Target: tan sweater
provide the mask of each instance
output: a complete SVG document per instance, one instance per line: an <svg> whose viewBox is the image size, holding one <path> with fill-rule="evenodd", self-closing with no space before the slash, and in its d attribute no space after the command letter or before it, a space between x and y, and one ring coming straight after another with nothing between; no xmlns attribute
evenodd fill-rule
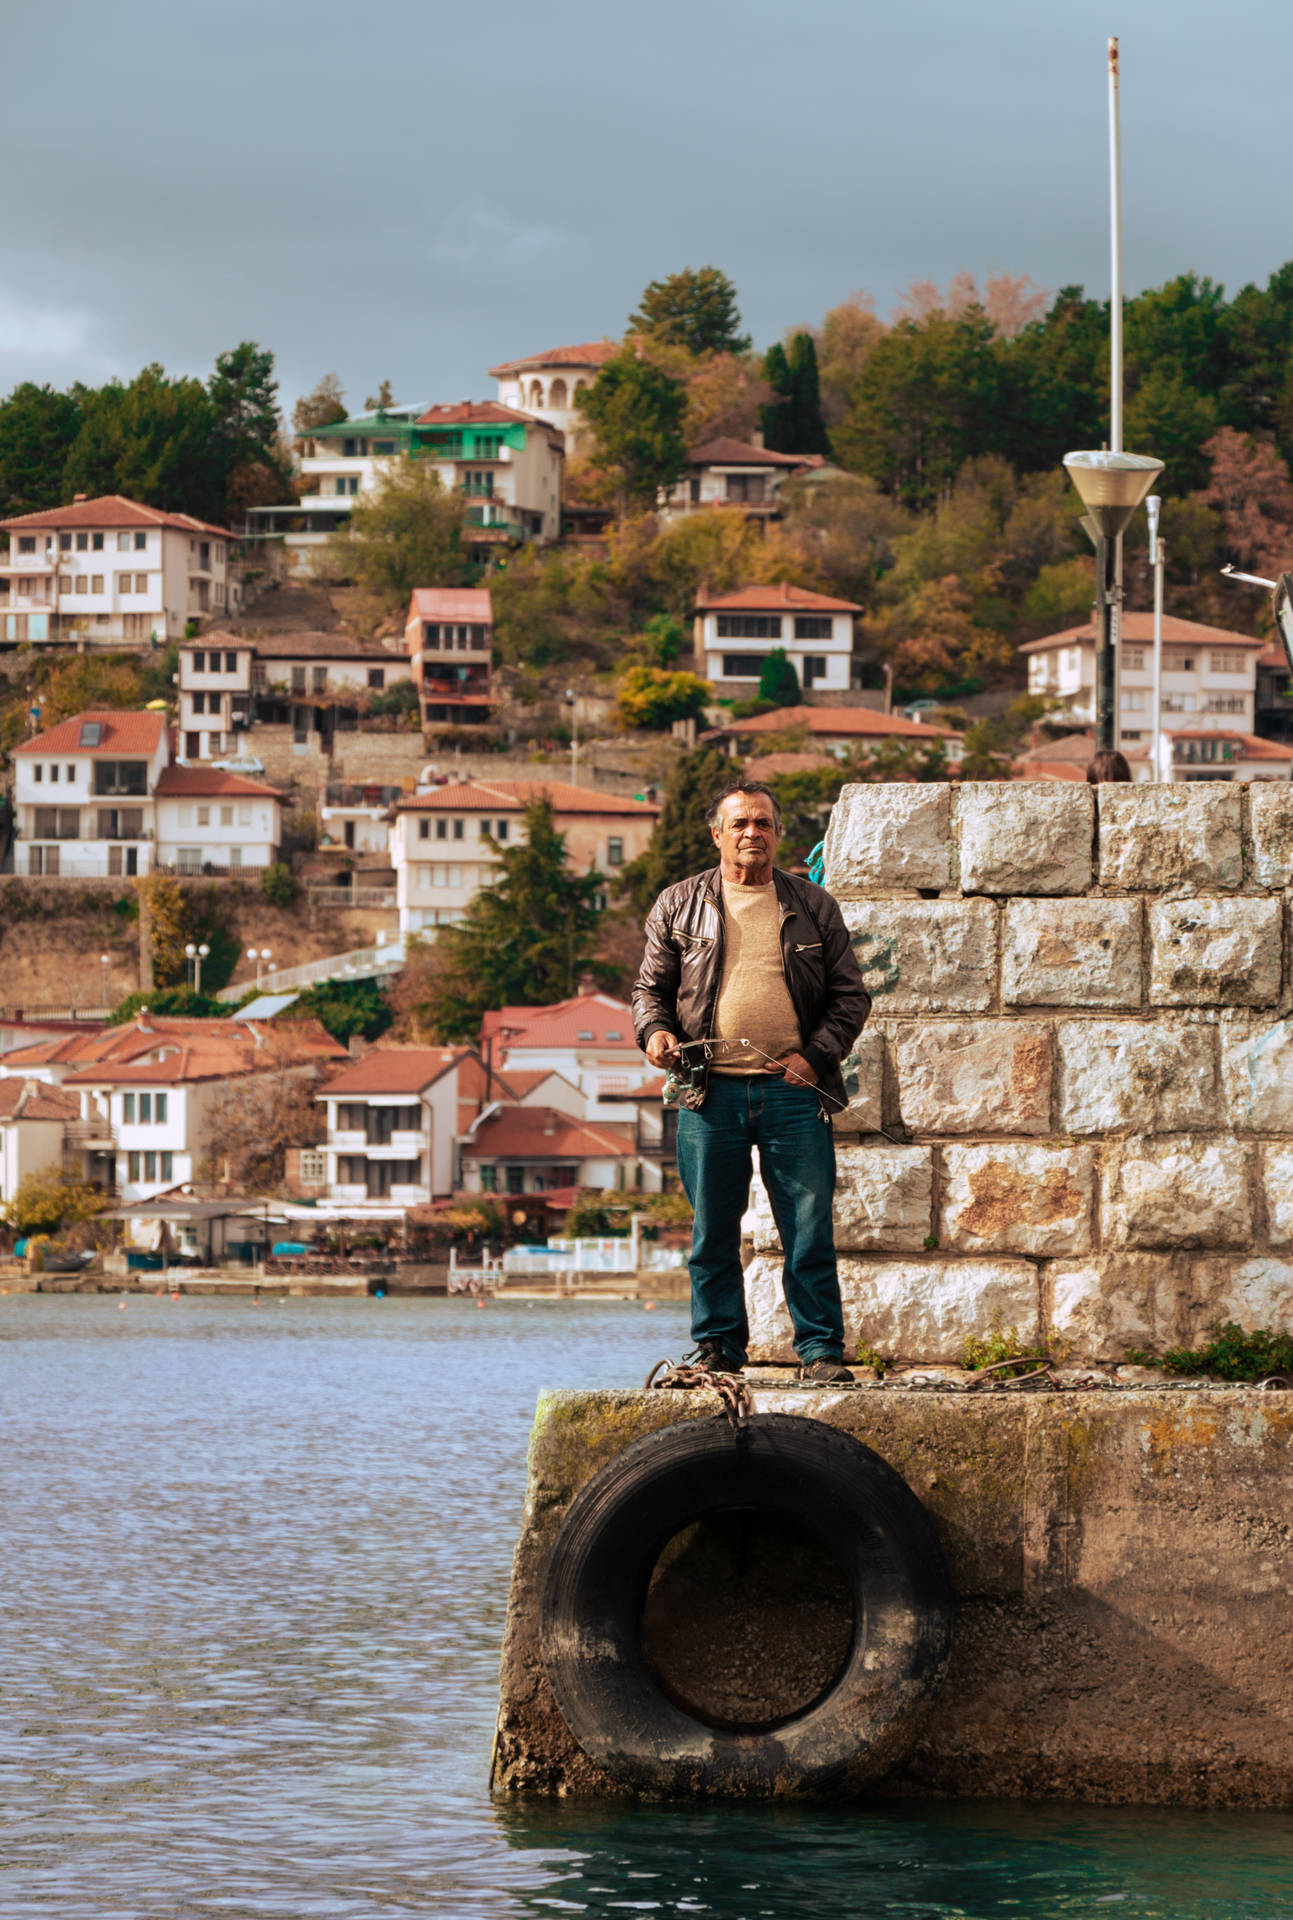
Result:
<svg viewBox="0 0 1293 1920"><path fill-rule="evenodd" d="M712 1068L716 1073L746 1075L766 1070L765 1053L775 1058L801 1047L801 1036L793 1004L785 979L779 933L780 912L775 883L756 886L722 885L725 938L723 971L714 1014L714 1035L729 1042L741 1039L753 1041L762 1052L730 1045L717 1049Z"/></svg>

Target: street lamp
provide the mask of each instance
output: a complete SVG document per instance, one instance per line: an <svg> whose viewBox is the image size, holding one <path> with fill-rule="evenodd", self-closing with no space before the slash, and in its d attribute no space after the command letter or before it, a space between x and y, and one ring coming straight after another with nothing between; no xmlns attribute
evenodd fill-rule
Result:
<svg viewBox="0 0 1293 1920"><path fill-rule="evenodd" d="M192 983L195 994L201 995L201 963L209 954L209 945L205 943L196 946L191 942L186 945L185 950L193 977Z"/></svg>
<svg viewBox="0 0 1293 1920"><path fill-rule="evenodd" d="M574 690L567 688L564 697L565 703L570 711L571 721L571 786L578 786L578 758L579 750L576 694Z"/></svg>
<svg viewBox="0 0 1293 1920"><path fill-rule="evenodd" d="M1159 532L1161 499L1152 493L1145 502L1149 531L1149 561L1153 573L1154 591L1152 697L1153 705L1153 720L1151 754L1151 779L1170 779L1170 770L1162 765L1161 684L1162 660L1162 631L1166 545Z"/></svg>
<svg viewBox="0 0 1293 1920"><path fill-rule="evenodd" d="M1100 450L1067 453L1063 463L1086 508L1083 524L1096 549L1096 750L1114 750L1117 745L1115 608L1121 595L1116 580L1117 541L1163 468L1163 462L1153 457Z"/></svg>
<svg viewBox="0 0 1293 1920"><path fill-rule="evenodd" d="M262 988L263 981L264 963L269 961L271 957L271 950L267 948L263 949L248 947L247 952L248 959L255 963L257 971L256 983L258 991Z"/></svg>
<svg viewBox="0 0 1293 1920"><path fill-rule="evenodd" d="M104 952L100 957L102 988L102 999L101 1004L106 1008L110 1005L109 996L109 976L110 956Z"/></svg>

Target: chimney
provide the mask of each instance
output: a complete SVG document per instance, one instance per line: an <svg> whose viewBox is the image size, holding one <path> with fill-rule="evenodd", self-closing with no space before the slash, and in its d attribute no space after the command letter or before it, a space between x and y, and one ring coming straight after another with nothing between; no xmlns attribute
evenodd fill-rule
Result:
<svg viewBox="0 0 1293 1920"><path fill-rule="evenodd" d="M73 504L78 504L86 501L87 495L83 492L74 494Z"/></svg>
<svg viewBox="0 0 1293 1920"><path fill-rule="evenodd" d="M585 970L577 978L577 992L579 996L586 996L597 992L595 976L589 971Z"/></svg>
<svg viewBox="0 0 1293 1920"><path fill-rule="evenodd" d="M759 449L764 449L764 433L762 428L756 428L751 431L748 444Z"/></svg>

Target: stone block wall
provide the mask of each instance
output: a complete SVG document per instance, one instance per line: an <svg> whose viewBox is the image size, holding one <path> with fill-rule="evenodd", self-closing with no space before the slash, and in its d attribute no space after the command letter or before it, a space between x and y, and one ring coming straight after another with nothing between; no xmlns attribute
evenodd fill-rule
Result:
<svg viewBox="0 0 1293 1920"><path fill-rule="evenodd" d="M1293 1328L1293 787L1283 784L1086 785L1028 782L846 787L827 836L825 884L839 900L875 1006L845 1073L851 1106L837 1120L840 1172L835 1221L850 1358L859 1342L899 1361L956 1364L968 1335L1015 1327L1023 1338L1057 1337L1075 1360L1119 1361L1128 1349L1198 1343L1217 1320ZM755 1359L791 1359L790 1323L780 1300L780 1248L765 1197L756 1188L748 1285Z"/></svg>

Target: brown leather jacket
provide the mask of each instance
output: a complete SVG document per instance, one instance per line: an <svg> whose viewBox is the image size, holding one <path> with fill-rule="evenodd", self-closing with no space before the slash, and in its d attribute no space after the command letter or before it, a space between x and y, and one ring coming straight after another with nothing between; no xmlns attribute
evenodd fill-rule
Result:
<svg viewBox="0 0 1293 1920"><path fill-rule="evenodd" d="M837 903L827 891L796 875L774 869L785 978L800 1025L802 1054L814 1070L827 1113L838 1111L847 1101L839 1067L864 1025L871 1003ZM664 1029L687 1041L710 1036L723 967L724 929L719 868L714 868L662 891L645 924L646 949L632 995L636 1040L643 1049L652 1033Z"/></svg>

